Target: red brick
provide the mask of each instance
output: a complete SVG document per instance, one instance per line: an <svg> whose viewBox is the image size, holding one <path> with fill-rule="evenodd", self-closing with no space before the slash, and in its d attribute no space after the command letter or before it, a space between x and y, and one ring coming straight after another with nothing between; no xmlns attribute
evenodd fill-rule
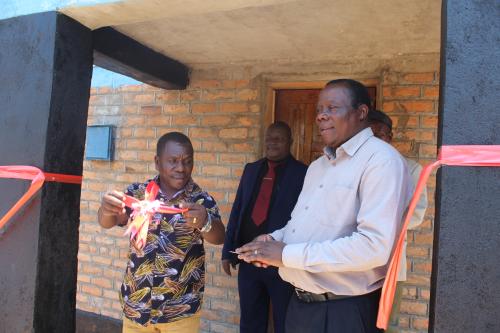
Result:
<svg viewBox="0 0 500 333"><path fill-rule="evenodd" d="M244 126L248 127L253 126L258 126L260 122L259 118L257 117L248 117L244 116L246 117L237 117L235 120L235 124L239 126Z"/></svg>
<svg viewBox="0 0 500 333"><path fill-rule="evenodd" d="M124 94L123 97L123 103L126 104L150 104L154 103L155 98L154 93L143 93L141 94Z"/></svg>
<svg viewBox="0 0 500 333"><path fill-rule="evenodd" d="M217 161L217 157L215 154L211 153L209 153L197 152L195 155L196 164L198 162L207 162L214 163Z"/></svg>
<svg viewBox="0 0 500 333"><path fill-rule="evenodd" d="M117 90L118 90L122 92L139 92L143 90L143 85L141 84L137 84L139 85L124 85L120 86Z"/></svg>
<svg viewBox="0 0 500 333"><path fill-rule="evenodd" d="M216 112L216 104L194 104L191 106L193 114L194 113L212 113Z"/></svg>
<svg viewBox="0 0 500 333"><path fill-rule="evenodd" d="M202 99L208 101L229 100L234 98L234 92L230 90L204 90L202 93Z"/></svg>
<svg viewBox="0 0 500 333"><path fill-rule="evenodd" d="M222 103L220 106L220 112L227 113L241 113L248 112L249 110L248 104L244 103Z"/></svg>
<svg viewBox="0 0 500 333"><path fill-rule="evenodd" d="M92 260L93 262L98 263L105 265L111 265L112 261L112 259L108 257L94 256L93 255Z"/></svg>
<svg viewBox="0 0 500 333"><path fill-rule="evenodd" d="M127 139L126 143L127 149L134 150L132 149L137 149L144 150L148 148L147 145L147 140L143 139Z"/></svg>
<svg viewBox="0 0 500 333"><path fill-rule="evenodd" d="M429 258L429 250L427 247L419 246L414 246L408 245L407 250L407 256L414 257L425 258Z"/></svg>
<svg viewBox="0 0 500 333"><path fill-rule="evenodd" d="M228 167L211 165L212 166L203 166L203 173L208 176L229 176L230 174L230 170Z"/></svg>
<svg viewBox="0 0 500 333"><path fill-rule="evenodd" d="M120 107L120 113L125 114L137 114L139 111L139 107L136 105L124 105Z"/></svg>
<svg viewBox="0 0 500 333"><path fill-rule="evenodd" d="M89 283L91 282L91 276L86 274L78 274L77 279L78 282L82 282Z"/></svg>
<svg viewBox="0 0 500 333"><path fill-rule="evenodd" d="M256 100L258 96L258 90L254 89L244 89L237 92L236 96L238 100L250 101L251 100Z"/></svg>
<svg viewBox="0 0 500 333"><path fill-rule="evenodd" d="M430 83L434 82L435 78L435 74L433 73L411 73L403 76L403 80L410 83Z"/></svg>
<svg viewBox="0 0 500 333"><path fill-rule="evenodd" d="M412 321L412 328L419 330L422 330L427 331L429 323L429 320L426 318L413 318Z"/></svg>
<svg viewBox="0 0 500 333"><path fill-rule="evenodd" d="M430 274L421 274L411 273L409 274L408 274L406 283L413 285L425 286L429 286L430 284Z"/></svg>
<svg viewBox="0 0 500 333"><path fill-rule="evenodd" d="M391 115L391 119L393 120L393 127L397 129L416 128L418 128L419 124L419 120L418 116L400 115Z"/></svg>
<svg viewBox="0 0 500 333"><path fill-rule="evenodd" d="M136 127L138 128L134 128L134 132L133 133L135 138L153 138L156 136L156 132L154 128L150 127Z"/></svg>
<svg viewBox="0 0 500 333"><path fill-rule="evenodd" d="M199 117L195 116L187 115L183 116L174 116L172 119L172 124L175 126L185 125L194 126L198 125L198 123Z"/></svg>
<svg viewBox="0 0 500 333"><path fill-rule="evenodd" d="M428 273L430 274L432 270L432 263L430 262L415 262L413 271L417 273Z"/></svg>
<svg viewBox="0 0 500 333"><path fill-rule="evenodd" d="M128 126L144 125L145 123L145 118L141 115L136 116L134 115L135 116L130 116L124 117L121 126L129 127Z"/></svg>
<svg viewBox="0 0 500 333"><path fill-rule="evenodd" d="M201 126L223 126L228 125L231 121L231 117L222 115L210 116L209 117L208 115L201 118Z"/></svg>
<svg viewBox="0 0 500 333"><path fill-rule="evenodd" d="M195 80L191 82L190 81L189 88L218 88L222 86L221 81L217 80Z"/></svg>
<svg viewBox="0 0 500 333"><path fill-rule="evenodd" d="M141 113L147 116L152 115L157 115L161 114L162 111L162 107L160 106L141 106Z"/></svg>
<svg viewBox="0 0 500 333"><path fill-rule="evenodd" d="M157 102L178 102L179 100L179 92L177 91L165 91L163 92L159 92L155 93L155 98Z"/></svg>
<svg viewBox="0 0 500 333"><path fill-rule="evenodd" d="M167 114L188 114L189 112L189 106L186 104L182 104L178 105L174 104L175 105L164 105L163 110L164 113Z"/></svg>
<svg viewBox="0 0 500 333"><path fill-rule="evenodd" d="M423 96L427 98L438 98L439 96L439 87L437 86L432 86L430 87L424 87L423 92Z"/></svg>
<svg viewBox="0 0 500 333"><path fill-rule="evenodd" d="M192 138L216 138L217 136L216 132L214 129L208 128L191 128L190 131L189 136Z"/></svg>
<svg viewBox="0 0 500 333"><path fill-rule="evenodd" d="M246 128L231 128L229 129L223 129L219 131L219 137L225 139L244 139L248 137L248 129Z"/></svg>
<svg viewBox="0 0 500 333"><path fill-rule="evenodd" d="M167 115L159 115L157 116L151 116L146 118L146 124L150 126L167 126L171 125L172 117ZM142 126L144 125L144 121L142 124L136 124Z"/></svg>
<svg viewBox="0 0 500 333"><path fill-rule="evenodd" d="M423 128L437 128L438 122L438 117L436 116L422 116L421 119L421 123Z"/></svg>
<svg viewBox="0 0 500 333"><path fill-rule="evenodd" d="M426 315L428 306L427 304L413 301L405 300L404 299L401 303L400 311L403 313L408 313L422 315Z"/></svg>
<svg viewBox="0 0 500 333"><path fill-rule="evenodd" d="M425 289L421 288L420 291L420 299L429 300L430 298L430 291L429 289Z"/></svg>
<svg viewBox="0 0 500 333"><path fill-rule="evenodd" d="M434 145L424 144L420 144L419 151L419 156L426 157L435 157L437 153L436 150L436 146Z"/></svg>
<svg viewBox="0 0 500 333"><path fill-rule="evenodd" d="M420 87L418 86L384 86L383 89L383 96L386 97L391 97L395 98L400 97L419 97L420 95Z"/></svg>
<svg viewBox="0 0 500 333"><path fill-rule="evenodd" d="M81 291L87 294L95 296L101 296L102 292L101 288L91 285L87 285L85 284L81 286Z"/></svg>
<svg viewBox="0 0 500 333"><path fill-rule="evenodd" d="M93 278L92 281L93 284L98 287L105 288L111 288L112 286L112 281L108 279L104 278Z"/></svg>
<svg viewBox="0 0 500 333"><path fill-rule="evenodd" d="M255 144L247 143L235 143L230 145L230 150L235 152L244 153L250 153L255 152L256 148L256 146Z"/></svg>
<svg viewBox="0 0 500 333"><path fill-rule="evenodd" d="M225 88L243 88L248 86L250 82L248 81L250 80L224 80L222 83L222 87Z"/></svg>
<svg viewBox="0 0 500 333"><path fill-rule="evenodd" d="M222 153L224 154L220 154L220 162L226 164L226 163L231 164L244 164L246 160L246 155L233 153Z"/></svg>
<svg viewBox="0 0 500 333"><path fill-rule="evenodd" d="M427 233L415 233L414 238L415 236L415 242L416 244L425 245L432 245L433 243L433 233L429 233L431 232Z"/></svg>
<svg viewBox="0 0 500 333"><path fill-rule="evenodd" d="M198 90L188 90L186 91L181 91L180 94L180 101L183 102L192 101L196 101L200 100L201 94L202 93Z"/></svg>
<svg viewBox="0 0 500 333"><path fill-rule="evenodd" d="M239 180L232 179L218 178L217 184L217 188L222 189L230 189L235 190L238 188Z"/></svg>
<svg viewBox="0 0 500 333"><path fill-rule="evenodd" d="M214 152L226 152L228 151L228 147L227 143L221 142L208 141L204 141L203 143L202 141L202 149L203 151Z"/></svg>

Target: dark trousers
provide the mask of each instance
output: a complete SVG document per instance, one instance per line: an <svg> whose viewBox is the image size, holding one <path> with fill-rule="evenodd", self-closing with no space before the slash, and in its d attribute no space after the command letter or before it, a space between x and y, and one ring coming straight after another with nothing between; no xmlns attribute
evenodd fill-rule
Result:
<svg viewBox="0 0 500 333"><path fill-rule="evenodd" d="M384 331L376 328L376 323L380 294L380 289L369 294L342 299L322 302L306 303L300 301L295 294L291 298L288 308L286 320L286 333L380 333Z"/></svg>
<svg viewBox="0 0 500 333"><path fill-rule="evenodd" d="M247 263L242 262L239 266L238 277L238 284L241 314L240 319L240 333L266 333L268 324L269 308L270 300L272 305L273 313L274 329L275 333L285 333L285 320L288 303L293 292L293 287L279 277L277 269L272 267L268 268L259 268Z"/></svg>

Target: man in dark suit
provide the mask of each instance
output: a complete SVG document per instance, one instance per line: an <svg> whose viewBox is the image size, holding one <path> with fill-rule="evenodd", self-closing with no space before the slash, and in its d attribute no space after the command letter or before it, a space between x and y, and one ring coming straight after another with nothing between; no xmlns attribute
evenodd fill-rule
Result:
<svg viewBox="0 0 500 333"><path fill-rule="evenodd" d="M231 275L230 266L235 267L239 262L238 281L241 313L240 322L240 333L267 333L269 306L269 299L272 304L275 333L283 333L287 305L294 288L279 277L277 267L261 268L245 262L238 261L236 255L230 252L252 240L259 235L270 233L285 226L289 219L302 188L307 166L297 160L291 155L290 150L292 139L290 127L285 122L275 122L268 127L265 137L265 157L257 161L246 165L243 172L227 226L227 230L222 255L222 266L227 275Z"/></svg>

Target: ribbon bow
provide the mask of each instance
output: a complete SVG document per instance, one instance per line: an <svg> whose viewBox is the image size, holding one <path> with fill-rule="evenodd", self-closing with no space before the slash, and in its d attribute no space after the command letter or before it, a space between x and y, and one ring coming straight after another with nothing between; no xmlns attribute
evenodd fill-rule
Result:
<svg viewBox="0 0 500 333"><path fill-rule="evenodd" d="M182 214L188 211L188 209L182 209L166 205L160 201L155 199L159 191L159 187L155 181L150 181L147 186L145 192L145 199L141 201L133 197L126 195L124 202L127 207L133 209L125 235L130 235L130 239L135 248L141 250L145 245L149 226L155 213L178 214L178 213Z"/></svg>

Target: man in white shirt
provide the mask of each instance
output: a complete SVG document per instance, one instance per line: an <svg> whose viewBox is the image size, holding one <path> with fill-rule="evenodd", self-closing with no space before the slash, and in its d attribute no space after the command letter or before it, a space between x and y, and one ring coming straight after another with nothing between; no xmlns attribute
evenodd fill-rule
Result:
<svg viewBox="0 0 500 333"><path fill-rule="evenodd" d="M270 265L279 267L279 275L295 287L295 293L289 303L286 321L286 333L320 332L381 332L376 326L376 321L380 292L397 235L401 227L401 222L412 193L412 185L405 161L392 146L375 137L368 123L368 114L371 104L367 89L359 82L347 79L329 81L319 96L316 119L325 147L325 155L312 163L307 172L302 192L286 226L268 235L259 236L256 240L238 249L239 258L263 266Z"/></svg>
<svg viewBox="0 0 500 333"><path fill-rule="evenodd" d="M392 119L386 114L379 110L371 110L368 117L370 126L375 136L388 143L391 144L393 136L392 127ZM386 331L389 333L396 332L392 327L397 327L399 323L399 317L402 294L402 281L406 281L407 266L406 251L406 238L401 258L400 269L398 276L398 280L390 321L391 327ZM428 202L427 197L427 190L425 186L409 223L408 228L409 230L414 229L420 225L423 221ZM405 157L414 185L416 186L422 170L422 166L415 161Z"/></svg>

